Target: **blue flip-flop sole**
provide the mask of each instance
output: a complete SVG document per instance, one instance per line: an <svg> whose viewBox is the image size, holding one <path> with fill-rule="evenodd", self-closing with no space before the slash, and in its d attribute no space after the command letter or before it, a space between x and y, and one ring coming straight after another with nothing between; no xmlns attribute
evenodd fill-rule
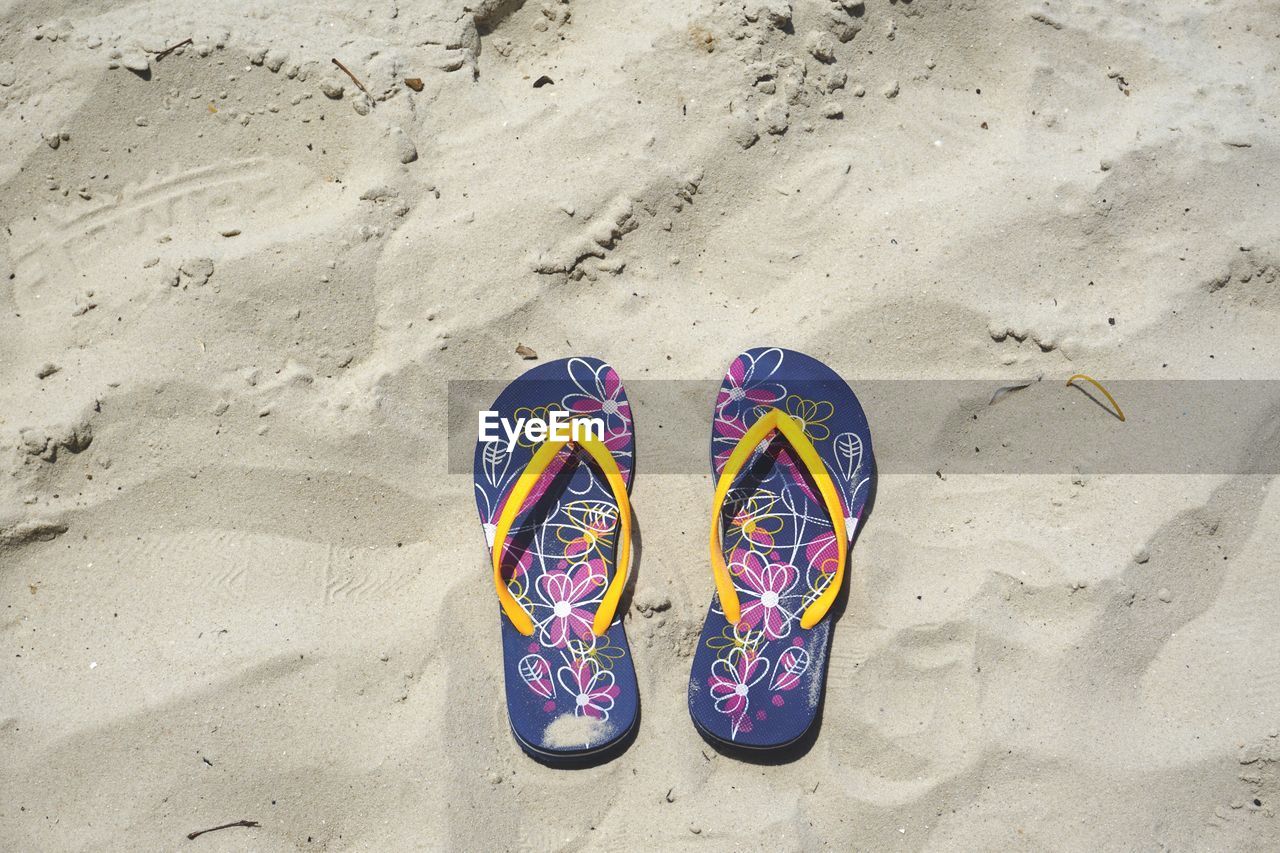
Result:
<svg viewBox="0 0 1280 853"><path fill-rule="evenodd" d="M725 557L739 598L741 617L737 626L729 624L715 595L695 652L689 683L689 710L697 729L709 738L737 748L766 750L782 748L804 738L815 720L822 699L833 617L830 613L811 629L800 628L800 616L834 576L836 545L829 514L785 439L775 437L756 451L732 485L721 516ZM779 408L800 423L834 479L844 508L846 529L851 545L873 486L875 470L870 433L862 407L850 387L831 368L802 353L776 348L755 348L733 361L717 396L711 446L712 471L715 479L740 438L768 408Z"/></svg>
<svg viewBox="0 0 1280 853"><path fill-rule="evenodd" d="M536 623L533 637L520 634L505 615L500 614L506 701L512 731L521 747L535 758L552 763L576 761L615 748L633 731L639 715L639 695L632 657L619 614L604 635L595 638L589 624L615 570L619 509L605 479L582 451L563 451L527 502L525 510L512 527L503 566L509 589ZM629 403L615 371L599 359L579 357L540 364L509 384L491 407L507 422L533 417L546 418L555 407L603 420L606 442L629 488L634 467L634 436ZM505 496L538 447L534 442L510 442L477 443L473 473L477 504L487 539L491 536Z"/></svg>

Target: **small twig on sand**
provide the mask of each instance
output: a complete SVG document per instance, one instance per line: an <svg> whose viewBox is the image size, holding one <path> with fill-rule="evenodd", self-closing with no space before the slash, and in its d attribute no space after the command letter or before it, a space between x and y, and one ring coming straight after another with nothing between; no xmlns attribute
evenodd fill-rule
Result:
<svg viewBox="0 0 1280 853"><path fill-rule="evenodd" d="M259 822L252 820L241 820L189 833L186 838L193 840L203 834L229 828L238 827L260 827Z"/></svg>
<svg viewBox="0 0 1280 853"><path fill-rule="evenodd" d="M155 56L157 62L161 60L177 49L186 46L193 44L193 39L189 37L156 53Z"/></svg>
<svg viewBox="0 0 1280 853"><path fill-rule="evenodd" d="M1107 399L1111 404L1114 410L1113 414L1119 421L1124 422L1126 418L1119 405L1109 391L1099 382L1095 379L1085 374L1076 374L1067 380L1066 386L1071 386L1078 379L1082 379L1086 380L1096 387ZM1090 396L1086 391L1086 396Z"/></svg>
<svg viewBox="0 0 1280 853"><path fill-rule="evenodd" d="M336 58L331 58L332 63L345 73L364 94L372 99L372 97L365 86L354 74L349 68Z"/></svg>

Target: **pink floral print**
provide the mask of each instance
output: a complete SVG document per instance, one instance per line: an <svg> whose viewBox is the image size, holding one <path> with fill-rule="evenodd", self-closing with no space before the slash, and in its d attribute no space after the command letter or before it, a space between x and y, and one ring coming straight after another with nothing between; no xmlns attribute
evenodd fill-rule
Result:
<svg viewBox="0 0 1280 853"><path fill-rule="evenodd" d="M612 452L627 446L631 429L631 412L629 403L625 397L620 379L614 370L606 365L594 368L576 359L570 362L569 375L579 391L566 395L561 402L572 413L590 417L600 417L604 423L605 431L604 443Z"/></svg>
<svg viewBox="0 0 1280 853"><path fill-rule="evenodd" d="M797 567L781 562L771 562L757 552L737 551L729 565L730 571L740 583L736 584L740 602L740 621L750 628L759 628L770 641L788 636L794 615L792 594L800 575Z"/></svg>
<svg viewBox="0 0 1280 853"><path fill-rule="evenodd" d="M717 398L716 405L717 416L730 420L745 420L745 413L759 406L773 405L784 396L785 390L780 384L764 381L758 381L756 361L746 356L740 356L730 364L725 382ZM766 375L765 371L772 372L776 365L769 366L761 365L760 373Z"/></svg>
<svg viewBox="0 0 1280 853"><path fill-rule="evenodd" d="M595 607L601 599L605 576L602 563L598 559L580 564L569 571L549 571L538 577L535 585L539 601L534 602L534 617L539 629L539 639L545 645L555 648L564 648L574 636L585 642L593 638L592 627Z"/></svg>
<svg viewBox="0 0 1280 853"><path fill-rule="evenodd" d="M751 721L748 715L750 689L767 675L770 663L750 647L734 647L725 655L714 662L708 684L716 709L732 718L735 732L751 730Z"/></svg>
<svg viewBox="0 0 1280 853"><path fill-rule="evenodd" d="M590 658L578 658L559 668L558 677L561 685L575 701L574 712L576 716L586 716L598 719L607 719L609 714L620 691L614 680L613 673L602 669Z"/></svg>

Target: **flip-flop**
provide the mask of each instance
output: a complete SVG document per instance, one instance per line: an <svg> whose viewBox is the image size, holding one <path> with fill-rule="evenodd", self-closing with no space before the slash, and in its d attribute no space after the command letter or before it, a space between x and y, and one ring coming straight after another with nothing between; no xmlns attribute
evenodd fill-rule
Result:
<svg viewBox="0 0 1280 853"><path fill-rule="evenodd" d="M638 719L638 689L632 659L617 607L627 579L632 517L627 494L633 470L634 438L630 406L616 371L597 358L571 358L540 364L513 381L499 396L491 409L513 428L521 419L551 420L551 411L564 410L567 417L597 419L603 431L568 442L524 436L511 441L500 426L498 441L478 441L473 465L476 500L490 551L494 582L502 610L501 624L507 708L512 732L527 754L548 762L570 762L611 749L630 734Z"/></svg>
<svg viewBox="0 0 1280 853"><path fill-rule="evenodd" d="M796 742L808 732L816 716L823 691L833 615L829 612L841 588L848 552L873 486L874 467L869 428L861 406L850 387L831 368L808 356L781 348L754 348L733 360L716 400L711 445L712 469L716 482L711 523L710 554L716 590L693 660L689 689L689 711L701 734L740 749L774 749Z"/></svg>

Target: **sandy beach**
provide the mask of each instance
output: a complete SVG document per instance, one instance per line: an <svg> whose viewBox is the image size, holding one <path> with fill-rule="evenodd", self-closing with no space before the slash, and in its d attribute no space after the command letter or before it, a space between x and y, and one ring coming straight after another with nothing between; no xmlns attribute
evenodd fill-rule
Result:
<svg viewBox="0 0 1280 853"><path fill-rule="evenodd" d="M636 398L638 472L631 497L643 543L626 620L642 697L638 736L614 761L571 772L531 762L511 738L503 696L499 617L468 473L451 468L448 406L449 380L510 380L541 360L596 355L629 380L718 380L737 352L767 344L819 357L847 380L1063 381L1076 372L1112 380L1280 379L1280 3L1228 0L1153 3L962 0L506 0L316 3L0 2L0 848L8 850L1133 850L1277 850L1280 800L1280 497L1271 463L1216 473L1138 472L885 470L849 565L847 607L835 627L820 735L802 755L755 764L718 752L694 731L685 699L691 658L713 588L705 544L712 476L645 460L645 436L666 414ZM868 414L876 440L913 427ZM1280 411L1250 426L1275 445Z"/></svg>

